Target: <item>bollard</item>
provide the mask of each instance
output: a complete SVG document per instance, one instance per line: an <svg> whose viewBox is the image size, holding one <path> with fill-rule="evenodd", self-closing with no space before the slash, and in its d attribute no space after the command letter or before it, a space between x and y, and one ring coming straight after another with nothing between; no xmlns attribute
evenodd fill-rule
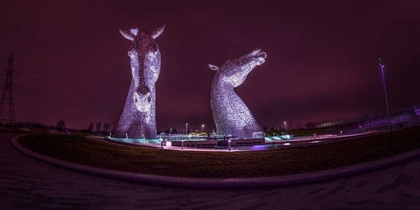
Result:
<svg viewBox="0 0 420 210"><path fill-rule="evenodd" d="M231 140L229 138L228 143L228 151L231 151Z"/></svg>
<svg viewBox="0 0 420 210"><path fill-rule="evenodd" d="M181 146L181 150L183 150L184 142L184 140L180 141L182 142Z"/></svg>

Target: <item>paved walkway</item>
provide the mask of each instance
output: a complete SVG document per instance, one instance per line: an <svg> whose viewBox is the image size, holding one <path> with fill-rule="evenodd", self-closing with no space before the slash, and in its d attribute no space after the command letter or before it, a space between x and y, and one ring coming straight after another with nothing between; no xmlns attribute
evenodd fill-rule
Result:
<svg viewBox="0 0 420 210"><path fill-rule="evenodd" d="M213 190L176 188L136 184L82 174L55 167L32 159L22 154L15 149L10 142L14 134L0 134L0 209L312 209L385 209L389 210L398 209L420 209L420 158L415 160L381 170L326 182L287 187L255 189Z"/></svg>

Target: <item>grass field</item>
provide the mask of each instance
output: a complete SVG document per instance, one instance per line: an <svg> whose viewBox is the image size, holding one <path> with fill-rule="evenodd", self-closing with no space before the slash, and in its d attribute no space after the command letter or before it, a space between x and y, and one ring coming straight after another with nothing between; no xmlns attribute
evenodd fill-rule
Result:
<svg viewBox="0 0 420 210"><path fill-rule="evenodd" d="M258 177L275 176L310 172L335 168L371 161L399 154L420 148L420 127L414 127L390 133L367 137L359 139L323 145L281 150L241 152L208 152L174 151L112 144L99 142L87 139L82 136L66 135L39 134L24 136L18 140L23 146L38 153L55 158L71 162L102 168L130 172L171 176L206 178L241 177Z"/></svg>

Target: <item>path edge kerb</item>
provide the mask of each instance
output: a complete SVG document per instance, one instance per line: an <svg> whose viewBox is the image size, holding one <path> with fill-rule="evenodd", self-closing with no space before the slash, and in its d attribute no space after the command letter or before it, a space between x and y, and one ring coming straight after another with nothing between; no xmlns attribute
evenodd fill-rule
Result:
<svg viewBox="0 0 420 210"><path fill-rule="evenodd" d="M415 158L420 156L420 149L394 156L378 160L360 164L333 169L307 173L299 174L270 177L240 178L200 178L178 177L163 176L157 175L142 174L104 169L73 163L52 158L32 151L24 147L18 142L18 138L25 136L25 134L13 137L11 142L16 149L22 153L32 158L57 166L75 171L103 177L139 183L166 185L174 186L191 187L220 188L253 187L269 187L308 183L322 181L369 171L388 166Z"/></svg>

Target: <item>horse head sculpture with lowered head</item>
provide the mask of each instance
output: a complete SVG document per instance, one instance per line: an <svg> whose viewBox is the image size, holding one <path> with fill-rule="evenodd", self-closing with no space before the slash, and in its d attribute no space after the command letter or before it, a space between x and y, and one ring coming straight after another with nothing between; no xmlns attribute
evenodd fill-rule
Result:
<svg viewBox="0 0 420 210"><path fill-rule="evenodd" d="M136 28L128 30L119 30L123 37L133 42L128 51L128 55L130 59L130 63L132 76L132 80L129 92L127 97L125 106L116 129L116 137L123 137L127 136L130 138L155 138L156 136L155 104L156 94L155 84L160 74L161 58L159 48L155 40L164 30L165 26L163 26L150 34L144 30Z"/></svg>
<svg viewBox="0 0 420 210"><path fill-rule="evenodd" d="M120 33L127 39L133 41L128 53L130 60L132 76L135 84L135 91L133 97L134 102L139 112L146 112L150 111L152 100L152 92L160 73L161 57L158 46L155 40L163 31L165 26L163 26L149 35L146 31L136 28L132 29L128 31L120 29Z"/></svg>

